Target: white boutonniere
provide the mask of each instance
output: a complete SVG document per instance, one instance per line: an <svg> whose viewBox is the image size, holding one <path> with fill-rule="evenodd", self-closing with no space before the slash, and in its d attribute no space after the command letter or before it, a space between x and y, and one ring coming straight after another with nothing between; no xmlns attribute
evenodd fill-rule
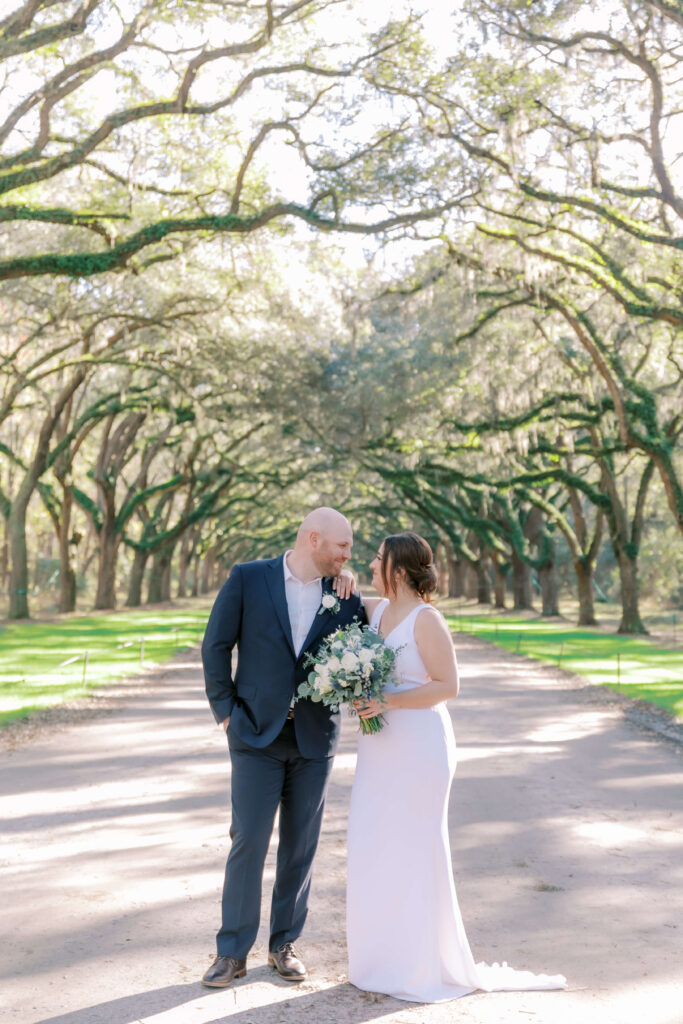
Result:
<svg viewBox="0 0 683 1024"><path fill-rule="evenodd" d="M323 594L321 603L322 605L318 613L320 615L328 612L334 615L338 613L340 609L340 600L335 594L330 593Z"/></svg>

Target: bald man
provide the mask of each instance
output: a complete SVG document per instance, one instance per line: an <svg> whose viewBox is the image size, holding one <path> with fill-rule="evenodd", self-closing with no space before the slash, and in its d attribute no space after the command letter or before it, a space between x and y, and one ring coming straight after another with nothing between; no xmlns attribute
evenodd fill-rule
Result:
<svg viewBox="0 0 683 1024"><path fill-rule="evenodd" d="M328 780L339 731L339 714L307 699L292 703L299 684L305 680L304 658L315 653L325 637L353 620L367 621L357 593L336 601L330 609L323 602L351 554L353 535L347 519L333 508L320 507L306 516L298 532L294 548L276 559L236 564L218 595L207 625L202 651L207 696L216 721L226 729L231 760L232 844L226 867L216 960L201 979L208 987L224 987L246 974L246 960L259 928L263 868L277 809L280 813L276 875L272 898L268 963L287 981L298 982L306 978L306 970L293 945L303 929ZM234 677L230 660L235 646L239 654Z"/></svg>

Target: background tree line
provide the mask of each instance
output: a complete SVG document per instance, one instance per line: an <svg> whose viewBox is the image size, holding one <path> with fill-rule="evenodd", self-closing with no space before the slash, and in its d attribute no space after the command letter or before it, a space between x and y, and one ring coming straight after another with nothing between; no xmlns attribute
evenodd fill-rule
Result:
<svg viewBox="0 0 683 1024"><path fill-rule="evenodd" d="M11 618L28 615L30 590L59 580L59 609L73 610L79 578L96 608L161 600L214 586L232 561L280 551L303 507L324 500L346 508L359 529L361 560L383 530L412 526L433 539L451 595L476 592L479 602L530 608L536 585L543 614L558 614L560 582L577 594L580 623L595 622L595 565L613 565L624 633L643 631L638 572L660 602L681 602L682 257L683 200L676 142L681 126L681 4L662 3L455 3L450 47L429 45L433 26L411 15L364 26L358 5L331 1L281 3L139 0L126 4L26 0L0 21L3 115L0 137L0 320L2 324L0 504L4 531L0 570ZM342 239L366 237L366 265Z"/></svg>

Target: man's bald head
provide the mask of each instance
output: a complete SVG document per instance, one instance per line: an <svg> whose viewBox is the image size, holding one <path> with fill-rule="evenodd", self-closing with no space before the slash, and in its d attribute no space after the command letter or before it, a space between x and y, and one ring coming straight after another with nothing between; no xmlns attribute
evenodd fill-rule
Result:
<svg viewBox="0 0 683 1024"><path fill-rule="evenodd" d="M293 554L296 563L303 567L305 565L314 575L329 576L338 575L351 554L353 538L352 528L345 516L332 507L321 506L307 514L300 526Z"/></svg>
<svg viewBox="0 0 683 1024"><path fill-rule="evenodd" d="M316 532L327 535L337 529L352 531L349 522L339 511L331 507L321 506L308 513L299 527L298 537L311 532Z"/></svg>

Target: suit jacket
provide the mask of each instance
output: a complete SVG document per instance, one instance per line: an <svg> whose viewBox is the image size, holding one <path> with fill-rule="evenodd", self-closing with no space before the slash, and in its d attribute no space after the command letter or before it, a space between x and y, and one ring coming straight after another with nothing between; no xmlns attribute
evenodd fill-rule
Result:
<svg viewBox="0 0 683 1024"><path fill-rule="evenodd" d="M316 614L299 656L294 653L284 583L283 556L274 559L237 564L217 596L207 626L202 646L202 654L207 696L216 721L221 722L230 716L230 726L243 742L257 748L265 747L273 741L282 729L294 694L309 672L302 665L307 652L314 654L325 637L354 620L367 621L359 594L340 602L340 612L324 611ZM309 700L300 700L294 706L294 724L298 746L303 758L324 757L334 753L339 733L339 713ZM238 664L233 678L231 664L232 650L238 648ZM324 578L322 592L330 593L332 578Z"/></svg>

